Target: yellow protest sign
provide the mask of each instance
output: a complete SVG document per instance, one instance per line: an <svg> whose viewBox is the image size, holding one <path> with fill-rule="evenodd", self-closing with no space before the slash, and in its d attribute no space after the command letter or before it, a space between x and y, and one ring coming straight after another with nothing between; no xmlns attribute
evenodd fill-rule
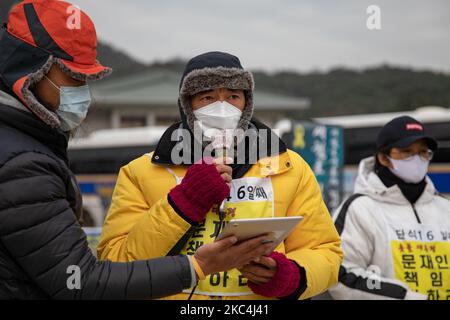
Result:
<svg viewBox="0 0 450 320"><path fill-rule="evenodd" d="M403 241L393 240L391 244L395 274L397 278L407 284L414 291L427 295L429 300L450 300L450 242Z"/></svg>

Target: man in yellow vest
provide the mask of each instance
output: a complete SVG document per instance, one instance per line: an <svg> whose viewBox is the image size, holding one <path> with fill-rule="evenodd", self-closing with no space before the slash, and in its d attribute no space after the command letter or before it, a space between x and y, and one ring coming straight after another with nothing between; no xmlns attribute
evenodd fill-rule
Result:
<svg viewBox="0 0 450 320"><path fill-rule="evenodd" d="M304 299L317 295L336 283L342 256L339 237L321 195L320 189L311 169L299 155L287 149L284 143L267 127L252 117L254 80L251 73L243 68L238 58L224 52L210 52L195 57L188 62L180 84L179 104L182 120L169 128L162 137L155 151L133 161L121 169L98 249L99 258L115 261L129 261L178 254L192 255L201 244L213 242L223 225L231 219L303 216L303 220L274 252L251 263L229 271L214 273L199 281L193 299L265 299L269 298ZM172 299L188 299L189 290L172 297ZM208 155L214 156L217 160L211 160ZM221 134L231 131L233 135Z"/></svg>

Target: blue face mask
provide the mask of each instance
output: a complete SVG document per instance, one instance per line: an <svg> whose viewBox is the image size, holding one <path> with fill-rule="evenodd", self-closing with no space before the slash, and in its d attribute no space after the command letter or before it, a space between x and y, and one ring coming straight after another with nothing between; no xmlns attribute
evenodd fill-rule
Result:
<svg viewBox="0 0 450 320"><path fill-rule="evenodd" d="M50 79L46 77L60 92L60 104L58 109L56 112L60 120L61 124L61 130L65 132L71 131L78 127L83 121L86 118L89 107L91 103L91 96L88 84L87 85L76 87L59 87L53 83Z"/></svg>

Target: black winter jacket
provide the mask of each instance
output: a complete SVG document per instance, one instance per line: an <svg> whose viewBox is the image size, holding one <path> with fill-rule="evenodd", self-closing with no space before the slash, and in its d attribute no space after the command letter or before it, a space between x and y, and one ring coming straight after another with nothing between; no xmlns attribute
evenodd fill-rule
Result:
<svg viewBox="0 0 450 320"><path fill-rule="evenodd" d="M160 297L177 293L191 285L191 267L186 256L165 257L146 261L138 261L130 263L114 263L107 261L98 261L89 249L85 234L77 220L76 213L81 211L81 196L73 174L69 171L66 153L67 141L64 135L40 121L32 114L0 103L0 299L117 299L134 298L139 299ZM77 273L78 267L80 271L80 289L70 289L76 282L73 277Z"/></svg>

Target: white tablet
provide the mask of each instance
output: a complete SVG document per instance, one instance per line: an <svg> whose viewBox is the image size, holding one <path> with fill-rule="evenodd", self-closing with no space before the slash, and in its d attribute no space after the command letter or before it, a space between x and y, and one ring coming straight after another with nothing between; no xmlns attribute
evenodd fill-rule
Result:
<svg viewBox="0 0 450 320"><path fill-rule="evenodd" d="M239 242L241 241L256 237L265 234L269 234L269 236L273 242L273 244L270 249L269 253L273 251L292 231L294 228L303 218L302 216L297 216L293 217L264 218L246 219L235 219L228 222L217 238L217 240L233 235L237 237Z"/></svg>

